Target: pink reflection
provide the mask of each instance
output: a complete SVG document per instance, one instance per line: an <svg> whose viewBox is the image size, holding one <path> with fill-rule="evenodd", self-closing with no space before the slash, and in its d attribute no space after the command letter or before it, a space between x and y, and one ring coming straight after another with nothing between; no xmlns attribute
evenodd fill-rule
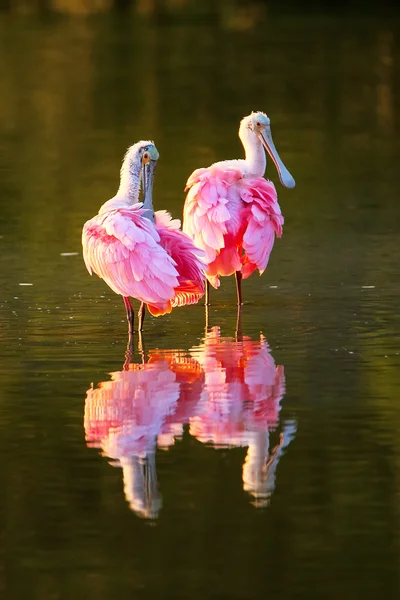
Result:
<svg viewBox="0 0 400 600"><path fill-rule="evenodd" d="M190 433L203 443L209 443L218 448L229 448L237 446L248 447L242 471L243 488L253 496L257 506L266 506L275 488L276 468L284 450L296 434L296 425L294 421L285 421L280 432L277 444L270 451L270 433L278 429L282 398L285 393L285 379L283 366L276 367L267 342L262 334L257 342L243 335L238 341L232 338L221 338L219 327L213 327L206 335L202 344L192 349L191 353L201 366L205 374L203 390L198 414L190 418Z"/></svg>
<svg viewBox="0 0 400 600"><path fill-rule="evenodd" d="M161 507L161 497L158 490L155 457L156 447L168 448L182 432L182 423L188 420L190 411L195 407L200 397L202 372L196 360L179 351L155 351L149 353L148 363L142 364L125 363L124 370L111 373L111 380L100 383L96 389L91 388L87 392L84 422L88 445L102 448L104 454L115 460L115 465L123 468L124 492L132 510L142 517L152 519L156 518Z"/></svg>
<svg viewBox="0 0 400 600"><path fill-rule="evenodd" d="M157 518L162 502L158 488L156 468L156 449L169 449L182 436L184 424L190 424L190 434L201 442L217 448L248 447L242 469L242 488L253 497L255 506L265 506L274 492L277 466L284 451L297 432L294 420L280 421L281 403L285 393L284 366L276 366L267 342L262 334L258 341L242 335L239 339L221 337L219 327L214 327L208 332L200 345L191 349L190 353L179 350L161 351L151 350L146 363L131 363L129 354L123 370L111 373L111 378L88 390L85 405L85 431L88 445L101 448L104 454L112 459L115 466L122 467L125 496L132 510L142 517L149 519Z"/></svg>

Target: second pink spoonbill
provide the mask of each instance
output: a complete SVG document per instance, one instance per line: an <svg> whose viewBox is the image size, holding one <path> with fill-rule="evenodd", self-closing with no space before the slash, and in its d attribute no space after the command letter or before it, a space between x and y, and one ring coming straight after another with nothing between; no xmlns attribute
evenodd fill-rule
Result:
<svg viewBox="0 0 400 600"><path fill-rule="evenodd" d="M193 240L196 245L205 251L208 265L207 273L206 304L209 304L209 282L215 288L220 287L219 277L235 274L236 278L238 305L242 305L241 279L247 279L257 268L261 275L267 266L276 235L281 238L284 220L280 208L275 187L271 181L264 179L266 164L265 148L276 166L281 183L288 188L295 187L295 181L279 157L272 138L269 118L263 112L254 112L242 119L239 130L239 135L245 150L245 159L219 161L207 168L201 168L194 171L187 181L188 192L184 207L184 216L183 229Z"/></svg>

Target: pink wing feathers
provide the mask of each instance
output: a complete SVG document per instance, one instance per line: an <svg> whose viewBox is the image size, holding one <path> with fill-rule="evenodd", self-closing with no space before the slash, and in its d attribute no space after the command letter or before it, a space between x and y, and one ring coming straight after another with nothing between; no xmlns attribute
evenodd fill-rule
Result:
<svg viewBox="0 0 400 600"><path fill-rule="evenodd" d="M186 187L189 191L185 202L183 230L191 237L196 245L205 251L208 265L207 276L214 288L219 286L219 275L226 276L240 270L245 279L257 268L262 272L266 268L276 235L280 238L284 220L277 199L276 191L273 183L261 177L246 178L239 169L211 165L208 169L196 169L189 179Z"/></svg>
<svg viewBox="0 0 400 600"><path fill-rule="evenodd" d="M251 178L241 180L241 198L246 205L244 209L244 219L247 224L242 240L242 247L245 254L242 260L243 264L242 271L243 278L247 278L256 268L262 273L267 266L276 236L281 238L284 221L277 199L277 194L273 183L262 178Z"/></svg>
<svg viewBox="0 0 400 600"><path fill-rule="evenodd" d="M241 201L235 191L235 186L231 185L238 181L242 176L239 170L231 169L224 170L219 167L211 166L212 167L195 170L188 180L185 188L188 192L184 208L184 214L183 231L188 234L197 246L205 251L207 264L212 263L221 249L225 246L224 236L228 233L227 224L233 225L232 221L235 217L235 213L227 209L228 202Z"/></svg>
<svg viewBox="0 0 400 600"><path fill-rule="evenodd" d="M94 272L106 282L113 291L124 296L131 296L155 306L159 314L172 311L170 301L175 295L175 288L179 286L178 273L175 262L160 244L160 237L154 224L142 216L141 204L137 204L130 208L120 208L96 216L85 224L82 235L83 253L85 263L90 273Z"/></svg>
<svg viewBox="0 0 400 600"><path fill-rule="evenodd" d="M205 271L206 265L202 259L204 252L195 246L192 240L184 233L179 228L181 223L178 219L172 220L170 214L166 211L156 211L156 229L160 237L160 244L170 257L175 265L178 272L178 284L175 288L175 294L171 302L171 306L173 307L196 303L204 294Z"/></svg>
<svg viewBox="0 0 400 600"><path fill-rule="evenodd" d="M108 456L119 458L133 454L144 455L153 448L154 438L158 435L167 416L173 412L179 397L180 387L175 374L170 368L167 361L161 359L150 364L130 364L128 371L119 371L111 373L111 381L100 382L97 388L88 390L85 405L84 423L87 442L94 446L102 446Z"/></svg>

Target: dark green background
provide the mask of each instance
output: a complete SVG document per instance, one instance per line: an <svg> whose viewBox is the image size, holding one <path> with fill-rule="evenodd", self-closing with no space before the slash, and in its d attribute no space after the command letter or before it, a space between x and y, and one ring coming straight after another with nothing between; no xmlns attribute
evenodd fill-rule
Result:
<svg viewBox="0 0 400 600"><path fill-rule="evenodd" d="M63 9L31 13L9 0L10 10L0 13L0 249L0 592L6 599L213 599L397 599L399 595L400 524L399 291L399 160L400 21L396 14L364 17L362 13L318 14L269 3L219 3L210 14L206 4L166 3L166 11L133 10L124 15L106 11L83 16ZM267 337L276 364L285 366L287 391L282 403L281 419L295 418L299 432L278 467L276 489L268 509L257 510L242 488L241 471L245 449L215 450L197 442L188 434L169 451L156 455L163 508L154 527L130 512L123 495L121 470L111 468L97 450L86 448L83 419L86 390L123 366L126 336L123 302L98 279L88 277L81 256L81 227L117 189L120 164L126 147L139 139L153 138L160 152L154 196L156 206L181 216L185 181L194 168L243 154L237 135L239 119L252 110L265 110L270 117L275 144L297 183L295 190L282 189L270 162L267 174L275 181L286 222L283 239L277 241L267 271L244 282L243 333L257 340L260 330ZM145 348L179 348L186 351L200 342L204 329L204 309L201 305L177 310L165 318L146 320ZM213 297L209 324L221 326L222 335L233 335L236 315L234 281L226 279Z"/></svg>

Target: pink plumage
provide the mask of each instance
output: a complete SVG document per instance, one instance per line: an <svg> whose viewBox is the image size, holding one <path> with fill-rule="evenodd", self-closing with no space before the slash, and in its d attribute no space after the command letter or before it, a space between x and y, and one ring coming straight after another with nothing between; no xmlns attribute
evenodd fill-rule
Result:
<svg viewBox="0 0 400 600"><path fill-rule="evenodd" d="M235 273L237 282L238 304L242 304L241 287L241 280L248 278L257 268L261 275L267 266L276 237L281 237L284 220L278 201L276 189L272 182L264 178L266 164L265 147L277 168L281 182L286 187L294 187L295 181L282 162L273 143L270 128L270 121L264 113L257 112L242 119L239 130L239 135L245 150L245 160L228 160L215 163L209 167L195 170L189 178L186 185L187 195L184 207L183 229L191 238L197 246L205 251L208 267L206 273L208 281L215 288L219 288L221 276L229 276ZM208 286L206 292L206 303L208 303Z"/></svg>
<svg viewBox="0 0 400 600"><path fill-rule="evenodd" d="M211 441L215 446L246 445L249 432L274 430L278 425L282 399L285 393L285 379L283 366L276 367L266 339L260 334L260 341L254 341L245 335L240 343L230 338L221 338L219 327L213 327L206 335L203 344L190 350L193 356L201 366L205 374L203 398L203 410L190 421L190 432L202 442Z"/></svg>
<svg viewBox="0 0 400 600"><path fill-rule="evenodd" d="M172 307L195 303L204 293L204 264L199 256L200 252L194 245L190 238L179 229L179 220L174 221L166 211L155 212L155 223L144 217L142 205L138 203L130 208L120 208L99 214L86 223L83 230L83 255L85 263L90 273L94 272L106 282L113 291L125 297L133 297L148 305L149 311L156 316L171 312Z"/></svg>
<svg viewBox="0 0 400 600"><path fill-rule="evenodd" d="M102 449L103 454L114 460L113 465L122 467L125 495L131 509L144 518L155 518L161 506L161 499L158 489L155 452L157 447L167 448L175 443L175 439L181 437L183 426L194 411L200 396L202 373L197 361L182 351L150 351L148 363L143 364L125 363L124 370L111 373L111 381L100 382L96 388L90 388L87 392L85 404L84 424L87 445Z"/></svg>
<svg viewBox="0 0 400 600"><path fill-rule="evenodd" d="M246 279L257 268L261 273L266 269L276 235L281 238L284 219L281 213L274 184L261 177L244 178L240 170L233 168L224 168L217 164L207 169L198 169L192 174L187 183L188 192L184 212L184 230L193 240L196 246L205 251L208 265L207 278L215 288L219 287L219 277L232 275L239 270Z"/></svg>
<svg viewBox="0 0 400 600"><path fill-rule="evenodd" d="M132 509L145 518L155 518L161 505L156 472L156 449L167 449L182 437L185 423L190 425L189 433L198 440L218 448L247 447L242 476L244 489L252 494L260 506L261 498L269 498L275 485L275 471L283 451L294 437L297 427L293 420L284 420L281 428L281 405L285 392L284 366L276 366L267 342L262 334L257 341L243 335L240 340L221 337L219 327L213 327L199 345L187 352L183 350L149 350L147 362L139 364L125 360L123 370L111 373L111 379L87 390L85 405L84 423L87 446L102 449L102 454L113 459L112 465L122 467L125 495ZM270 448L270 435L275 429L278 445Z"/></svg>
<svg viewBox="0 0 400 600"><path fill-rule="evenodd" d="M261 334L259 341L254 341L245 335L238 341L228 338L221 338L219 327L213 327L206 335L202 344L192 349L191 353L201 366L204 372L204 381L203 392L195 414L190 417L190 433L201 442L217 448L248 447L242 470L243 489L251 494L256 506L266 506L275 488L276 470L282 454L296 434L296 424L294 420L283 420L281 428L280 421L281 403L285 393L284 366L276 366L266 339ZM271 432L279 430L278 443L271 448L270 440Z"/></svg>
<svg viewBox="0 0 400 600"><path fill-rule="evenodd" d="M129 335L133 333L133 311L128 297L137 298L143 304L139 315L139 331L142 327L145 304L155 317L170 312L173 307L196 303L204 293L205 270L206 266L201 257L203 253L180 228L180 221L172 219L167 211L154 212L152 202L152 189L155 166L158 159L158 152L152 142L139 142L127 150L121 170L121 184L116 196L104 204L97 215L84 224L82 236L84 260L90 274L95 273L106 282L113 291L124 298L129 326ZM143 204L137 202L142 178L144 182Z"/></svg>
<svg viewBox="0 0 400 600"><path fill-rule="evenodd" d="M171 258L178 273L178 284L174 288L174 295L170 302L172 308L196 303L204 294L204 284L205 278L204 273L206 266L201 257L204 253L197 248L191 239L179 229L180 225L180 219L172 220L170 214L166 211L157 211L155 214L156 221L155 226L160 238L160 244L169 257ZM149 310L154 314L157 314L150 305Z"/></svg>

